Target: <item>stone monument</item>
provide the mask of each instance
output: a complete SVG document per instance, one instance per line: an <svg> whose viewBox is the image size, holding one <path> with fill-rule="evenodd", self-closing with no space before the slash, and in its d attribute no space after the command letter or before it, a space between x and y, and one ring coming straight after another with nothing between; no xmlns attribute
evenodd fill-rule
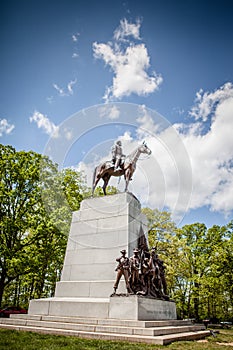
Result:
<svg viewBox="0 0 233 350"><path fill-rule="evenodd" d="M126 250L130 257L138 243L141 232L147 233L146 218L141 212L141 205L134 195L130 193L121 193L113 195L86 199L81 203L80 211L74 212L69 235L61 280L56 286L55 297L43 299L31 300L29 308L29 314L63 316L109 318L143 320L162 319L176 319L176 311L174 302L143 297L138 295L131 295L123 297L111 297L116 276L116 264L115 257L119 255L119 251ZM120 280L117 292L123 295L128 295L124 280Z"/></svg>

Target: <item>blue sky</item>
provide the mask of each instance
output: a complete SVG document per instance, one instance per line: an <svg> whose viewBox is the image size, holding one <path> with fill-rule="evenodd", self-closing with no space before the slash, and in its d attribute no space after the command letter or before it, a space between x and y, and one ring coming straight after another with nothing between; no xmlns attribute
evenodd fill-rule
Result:
<svg viewBox="0 0 233 350"><path fill-rule="evenodd" d="M233 125L233 44L233 4L231 0L207 1L174 0L156 1L74 1L70 0L44 1L19 1L5 0L0 3L1 24L0 39L1 50L0 143L13 145L17 150L31 150L52 155L48 147L52 145L60 151L60 158L53 155L61 166L73 166L86 172L89 183L94 162L108 156L113 139L120 138L127 152L144 137L153 151L153 159L141 163L134 176L134 185L131 189L145 205L182 212L179 216L181 225L198 221L209 225L227 223L232 219L233 201L233 143L231 133ZM189 170L188 192L183 204L178 205L182 193L186 193L184 187L185 179L179 187L179 180L183 175L183 167ZM159 142L155 125L160 119L165 128ZM170 129L177 132L180 141L172 145ZM99 105L103 108L109 106L108 121ZM143 114L136 116L137 111L136 106L142 106ZM147 133L139 132L141 126ZM175 148L182 144L182 151ZM156 176L150 178L156 168ZM154 129L153 137L149 132ZM174 168L178 171L174 177ZM167 157L163 149L167 149Z"/></svg>

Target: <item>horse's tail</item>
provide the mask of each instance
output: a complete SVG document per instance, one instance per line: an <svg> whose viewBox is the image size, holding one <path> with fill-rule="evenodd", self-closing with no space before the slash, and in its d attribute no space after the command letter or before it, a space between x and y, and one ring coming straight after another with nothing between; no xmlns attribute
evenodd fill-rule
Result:
<svg viewBox="0 0 233 350"><path fill-rule="evenodd" d="M92 190L92 197L94 194L94 192L96 184L96 179L97 167L95 167L93 175Z"/></svg>

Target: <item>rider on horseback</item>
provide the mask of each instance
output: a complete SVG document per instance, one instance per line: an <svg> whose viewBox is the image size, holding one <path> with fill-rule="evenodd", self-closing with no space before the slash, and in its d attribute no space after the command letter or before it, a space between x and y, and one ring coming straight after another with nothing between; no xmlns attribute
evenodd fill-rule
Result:
<svg viewBox="0 0 233 350"><path fill-rule="evenodd" d="M112 161L114 165L114 171L119 170L118 168L120 168L122 164L122 162L125 157L125 156L122 152L122 145L121 141L116 141L112 148Z"/></svg>
<svg viewBox="0 0 233 350"><path fill-rule="evenodd" d="M104 182L104 185L102 186L104 194L106 195L106 188L110 179L112 175L118 177L124 174L125 184L125 192L129 191L128 190L129 181L132 179L132 176L136 169L136 164L138 160L141 153L144 153L150 155L152 151L146 146L145 142L140 145L132 152L126 157L122 153L121 142L118 140L112 149L112 160L102 163L95 168L93 176L92 193L93 195L98 182L101 178Z"/></svg>

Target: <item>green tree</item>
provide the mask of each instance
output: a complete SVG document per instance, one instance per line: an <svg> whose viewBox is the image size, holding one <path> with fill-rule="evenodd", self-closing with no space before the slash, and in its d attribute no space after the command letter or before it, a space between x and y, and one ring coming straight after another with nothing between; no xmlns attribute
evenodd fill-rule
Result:
<svg viewBox="0 0 233 350"><path fill-rule="evenodd" d="M39 182L39 173L41 157L33 152L17 152L10 146L4 146L0 145L0 233L1 231L0 240L0 304L2 299L4 288L21 274L28 270L28 256L27 252L28 246L32 243L34 238L29 234L29 230L36 227L37 218L40 213L38 184Z"/></svg>
<svg viewBox="0 0 233 350"><path fill-rule="evenodd" d="M213 319L226 318L230 317L229 310L232 310L232 296L231 298L232 286L232 228L230 224L226 226L219 226L215 225L207 230L206 225L199 223L187 225L177 230L177 237L183 245L182 251L184 256L180 262L180 266L184 265L186 268L186 274L183 275L183 280L188 282L188 292L184 301L187 305L186 309L189 317L194 317L197 319L209 317Z"/></svg>
<svg viewBox="0 0 233 350"><path fill-rule="evenodd" d="M200 280L203 275L205 270L204 257L203 253L205 248L206 248L205 243L205 237L207 230L206 225L198 223L193 224L189 225L184 225L180 231L179 229L178 236L184 237L187 248L185 252L189 265L189 272L190 292L190 296L192 296L194 307L194 316L196 320L199 320L199 302Z"/></svg>
<svg viewBox="0 0 233 350"><path fill-rule="evenodd" d="M148 239L150 247L157 246L162 250L165 247L162 247L164 242L168 240L171 236L173 236L176 230L176 225L174 221L173 221L171 217L171 213L167 211L160 211L157 209L143 208L142 213L146 215L148 222Z"/></svg>
<svg viewBox="0 0 233 350"><path fill-rule="evenodd" d="M231 316L233 319L233 220L229 222L229 223L226 227L227 230L224 248L226 260L223 263L223 271L225 283L228 294L228 296L230 301L230 305L232 312L232 316Z"/></svg>
<svg viewBox="0 0 233 350"><path fill-rule="evenodd" d="M233 267L232 222L223 227L215 225L207 230L205 245L203 264L205 267L204 275L201 281L200 296L201 306L200 311L203 316L207 316L213 319L230 319L232 316L232 298L233 286L232 288L233 280Z"/></svg>

